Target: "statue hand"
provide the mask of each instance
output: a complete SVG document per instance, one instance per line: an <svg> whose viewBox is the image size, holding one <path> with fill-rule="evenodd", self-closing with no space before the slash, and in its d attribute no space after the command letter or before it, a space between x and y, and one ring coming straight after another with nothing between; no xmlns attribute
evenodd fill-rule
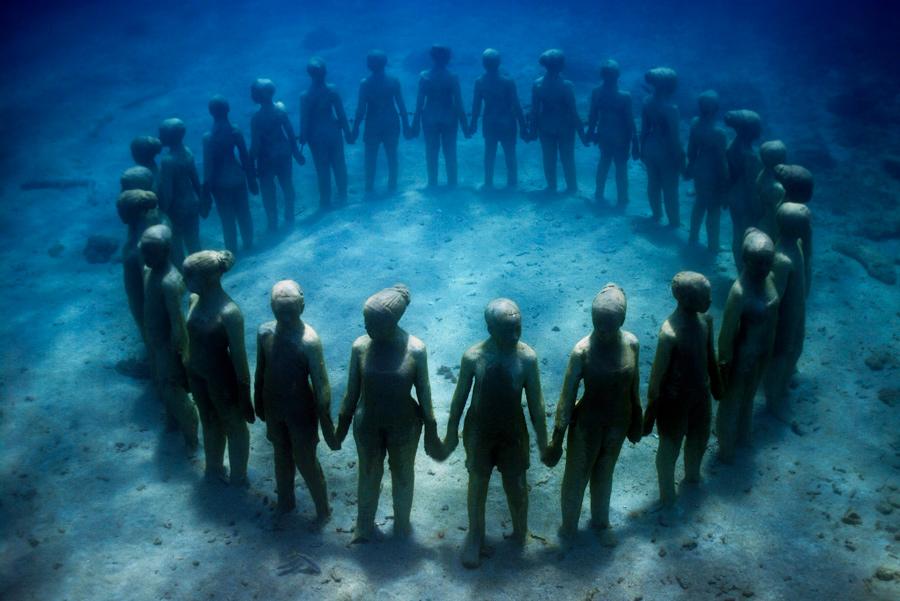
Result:
<svg viewBox="0 0 900 601"><path fill-rule="evenodd" d="M306 161L305 157L302 152L303 151L296 151L298 152L294 153L294 158L296 162L299 166L301 166L305 165Z"/></svg>
<svg viewBox="0 0 900 601"><path fill-rule="evenodd" d="M437 423L433 420L426 420L424 423L424 445L426 453L429 457L438 461L443 461L446 457L445 450L437 434Z"/></svg>
<svg viewBox="0 0 900 601"><path fill-rule="evenodd" d="M448 430L442 444L444 457L446 459L455 449L458 445L459 439L457 429L451 429L448 425Z"/></svg>
<svg viewBox="0 0 900 601"><path fill-rule="evenodd" d="M627 438L631 443L636 444L641 440L642 434L642 425L640 421L634 420L629 429L627 433ZM651 427L652 430L652 424Z"/></svg>
<svg viewBox="0 0 900 601"><path fill-rule="evenodd" d="M641 155L639 147L635 144L632 147L632 159L636 161L640 160L641 159Z"/></svg>
<svg viewBox="0 0 900 601"><path fill-rule="evenodd" d="M248 188L250 193L255 196L259 194L259 187L258 182L255 178L251 178L248 182Z"/></svg>
<svg viewBox="0 0 900 601"><path fill-rule="evenodd" d="M541 455L541 460L547 467L552 468L556 466L560 460L562 455L562 446L554 440L549 444Z"/></svg>
<svg viewBox="0 0 900 601"><path fill-rule="evenodd" d="M339 448L346 437L350 427L352 417L340 413L337 427L335 430L334 438Z"/></svg>
<svg viewBox="0 0 900 601"><path fill-rule="evenodd" d="M239 384L238 398L239 406L246 422L251 424L255 422L256 420L255 410L251 401L250 388L249 384Z"/></svg>

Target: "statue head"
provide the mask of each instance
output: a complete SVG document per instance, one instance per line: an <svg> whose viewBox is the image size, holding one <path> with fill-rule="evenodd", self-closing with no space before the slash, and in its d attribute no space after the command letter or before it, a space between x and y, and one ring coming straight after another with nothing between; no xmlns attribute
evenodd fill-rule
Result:
<svg viewBox="0 0 900 601"><path fill-rule="evenodd" d="M618 80L620 76L620 68L618 62L612 59L608 59L600 66L600 77L605 84L615 84Z"/></svg>
<svg viewBox="0 0 900 601"><path fill-rule="evenodd" d="M130 150L133 160L139 165L149 165L154 163L157 155L159 155L162 149L162 144L158 138L151 136L138 136L131 141Z"/></svg>
<svg viewBox="0 0 900 601"><path fill-rule="evenodd" d="M760 117L755 111L747 110L733 110L726 113L724 119L725 124L735 131L737 136L747 141L752 141L758 139L762 132L762 126Z"/></svg>
<svg viewBox="0 0 900 601"><path fill-rule="evenodd" d="M644 77L645 81L654 91L655 95L668 97L675 93L677 86L677 74L675 70L665 67L656 67L646 72Z"/></svg>
<svg viewBox="0 0 900 601"><path fill-rule="evenodd" d="M141 236L139 243L139 247L142 258L145 264L152 269L161 268L168 264L169 260L172 236L171 229L166 225L161 224L152 226L146 229Z"/></svg>
<svg viewBox="0 0 900 601"><path fill-rule="evenodd" d="M565 56L561 49L550 49L541 54L539 60L539 64L545 68L548 73L553 74L559 74L565 69Z"/></svg>
<svg viewBox="0 0 900 601"><path fill-rule="evenodd" d="M163 146L170 147L180 145L185 137L186 129L184 122L177 118L170 118L163 121L159 128L159 138Z"/></svg>
<svg viewBox="0 0 900 601"><path fill-rule="evenodd" d="M779 237L789 240L795 240L800 239L808 234L810 227L811 213L808 207L804 204L792 202L783 202L779 207L776 214L776 221Z"/></svg>
<svg viewBox="0 0 900 601"><path fill-rule="evenodd" d="M430 50L430 56L435 66L443 68L448 65L452 55L451 49L448 46L440 44L434 44Z"/></svg>
<svg viewBox="0 0 900 601"><path fill-rule="evenodd" d="M787 149L784 143L780 140L766 141L760 145L759 152L760 159L763 165L767 169L773 170L778 165L787 163Z"/></svg>
<svg viewBox="0 0 900 601"><path fill-rule="evenodd" d="M139 166L135 166L127 169L120 175L120 186L122 191L131 190L151 190L154 182L154 175L147 167Z"/></svg>
<svg viewBox="0 0 900 601"><path fill-rule="evenodd" d="M274 82L272 80L264 78L258 78L251 84L251 98L254 103L272 102L276 89Z"/></svg>
<svg viewBox="0 0 900 601"><path fill-rule="evenodd" d="M230 270L235 261L234 255L229 251L203 250L190 255L183 261L182 272L187 286L190 291L199 294L213 286L218 285L223 274Z"/></svg>
<svg viewBox="0 0 900 601"><path fill-rule="evenodd" d="M485 70L489 72L496 72L499 68L501 61L501 57L500 52L492 48L487 48L482 55L482 63Z"/></svg>
<svg viewBox="0 0 900 601"><path fill-rule="evenodd" d="M671 291L679 306L691 312L704 313L708 310L711 304L711 286L709 280L702 274L690 271L683 271L676 274L671 283Z"/></svg>
<svg viewBox="0 0 900 601"><path fill-rule="evenodd" d="M775 175L776 179L783 187L785 191L785 200L791 202L806 203L810 201L812 197L814 188L814 181L811 172L807 169L799 165L779 165L775 167Z"/></svg>
<svg viewBox="0 0 900 601"><path fill-rule="evenodd" d="M744 235L742 246L742 258L743 266L742 273L746 273L754 279L761 279L766 277L770 272L774 259L774 244L770 237L762 231L756 228L748 228Z"/></svg>
<svg viewBox="0 0 900 601"><path fill-rule="evenodd" d="M215 95L208 101L208 111L213 118L217 120L227 118L230 108L229 104L223 95Z"/></svg>
<svg viewBox="0 0 900 601"><path fill-rule="evenodd" d="M139 189L129 189L120 193L116 203L117 212L122 222L128 225L135 224L146 215L147 212L157 207L158 203L157 196L151 191Z"/></svg>
<svg viewBox="0 0 900 601"><path fill-rule="evenodd" d="M376 341L390 339L396 330L399 322L410 302L410 292L406 285L399 283L375 293L366 300L363 309L363 313L366 330L371 339Z"/></svg>
<svg viewBox="0 0 900 601"><path fill-rule="evenodd" d="M509 299L503 298L498 298L489 302L484 311L484 317L489 334L496 344L502 348L510 348L516 346L521 336L521 312L516 303Z"/></svg>
<svg viewBox="0 0 900 601"><path fill-rule="evenodd" d="M312 57L308 62L306 70L311 79L315 82L320 82L324 81L327 73L326 63L321 57Z"/></svg>
<svg viewBox="0 0 900 601"><path fill-rule="evenodd" d="M367 67L373 72L382 72L385 70L388 60L387 56L382 50L371 50L367 56Z"/></svg>
<svg viewBox="0 0 900 601"><path fill-rule="evenodd" d="M276 283L271 290L270 303L273 314L278 321L290 323L297 320L303 312L305 307L305 301L303 292L298 283L292 280L283 280Z"/></svg>
<svg viewBox="0 0 900 601"><path fill-rule="evenodd" d="M713 90L706 90L699 95L697 101L699 114L704 117L710 117L716 114L719 109L719 95Z"/></svg>
<svg viewBox="0 0 900 601"><path fill-rule="evenodd" d="M608 339L615 335L624 322L627 308L627 300L623 289L615 283L607 283L593 299L591 311L594 333L602 339Z"/></svg>

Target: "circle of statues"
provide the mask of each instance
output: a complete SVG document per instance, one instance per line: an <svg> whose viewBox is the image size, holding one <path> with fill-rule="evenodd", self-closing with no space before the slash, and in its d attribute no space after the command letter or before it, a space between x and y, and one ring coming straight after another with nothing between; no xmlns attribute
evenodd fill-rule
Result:
<svg viewBox="0 0 900 601"><path fill-rule="evenodd" d="M561 489L561 540L569 541L577 531L585 489L590 484L591 524L605 544L614 544L609 515L613 470L625 439L637 443L656 428L659 439L656 462L661 510L670 511L676 500L675 465L683 446L686 484L697 483L711 431L717 435L720 461L732 463L738 448L751 442L754 398L761 384L768 410L781 420L790 420L787 389L803 347L806 299L810 289L812 174L801 166L787 164L787 150L780 140L753 147L761 132L761 117L748 109L727 112L723 122L736 133L731 143L717 121L720 101L714 90L700 93L685 152L680 139L675 70L660 67L644 74L651 93L642 107L640 129L635 127L629 94L618 89L619 65L610 59L600 67L601 85L593 90L586 126L577 114L573 83L563 78L565 58L560 50L548 50L538 60L546 72L534 82L527 114L519 102L515 81L500 72L500 53L490 48L483 53L484 74L475 81L470 120L464 108L459 80L448 68L451 49L435 45L431 50L432 67L421 74L411 123L398 79L386 73L387 56L379 51L370 52L352 127L321 58L309 60L310 87L301 97L298 137L270 79L257 79L250 96L260 109L252 116L250 146L229 119L229 103L219 95L208 101L213 127L204 135L202 178L184 141L186 127L180 119L163 120L157 137L135 137L130 148L136 165L124 171L116 210L128 229L122 268L129 307L147 348L154 380L170 426L180 431L189 450L196 451L202 433L206 477L248 487L249 424L260 418L273 445L278 515L295 509L294 480L298 470L313 499L319 524L330 517L326 480L316 454L320 430L329 449L339 450L352 426L358 457L358 516L352 540L365 543L381 535L374 524L386 459L391 473L395 536L410 535L415 458L423 432L425 453L444 462L459 444L459 424L465 414L462 438L468 474L468 529L461 556L465 567L477 567L485 553L485 504L492 470L499 470L511 515L513 541L522 545L527 540L529 437L522 401L523 392L542 462L553 468L566 454ZM365 192L374 190L377 151L382 146L388 162L388 190L397 189L399 139L424 135L428 187L437 185L439 156L443 154L448 186L457 185L457 132L472 137L480 120L484 141L484 186L491 189L498 144L504 151L508 187L517 186L516 139L540 140L547 190L556 191L558 161L569 192L576 192L574 138L600 149L595 195L601 201L609 170L614 167L618 210L628 205L627 159L642 160L647 170L647 192L653 220L679 226L678 178L693 179L696 195L690 221L689 243L697 245L704 218L709 251L719 251L719 212L727 206L733 225L732 251L739 274L729 292L717 338L710 309L710 283L704 275L684 270L671 279L675 308L660 329L644 409L640 400L639 339L622 329L628 305L625 290L611 282L596 295L591 310L593 329L572 348L549 436L536 351L521 341L522 315L514 300L495 298L484 311L488 337L463 353L444 438L439 437L431 395L425 343L399 325L412 296L402 283L374 293L362 305L366 332L351 345L347 386L336 425L332 422L330 386L320 338L302 318L306 298L299 284L288 279L273 285L270 299L274 320L259 326L254 379L247 361L242 313L220 283L235 261L238 231L245 251L254 245L248 194L261 195L270 232L278 228L276 181L281 190L285 224L295 219L292 161L304 166L303 148L308 145L317 175L320 205L324 208L348 196L344 142L354 144L364 122ZM227 250L200 250L199 223L216 204ZM190 310L182 312L185 292L190 291Z"/></svg>

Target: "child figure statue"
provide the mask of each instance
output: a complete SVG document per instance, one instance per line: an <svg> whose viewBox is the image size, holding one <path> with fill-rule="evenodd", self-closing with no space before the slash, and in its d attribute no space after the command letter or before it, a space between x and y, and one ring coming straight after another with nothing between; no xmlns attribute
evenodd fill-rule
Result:
<svg viewBox="0 0 900 601"><path fill-rule="evenodd" d="M783 142L777 140L764 142L759 149L759 156L762 167L756 181L757 202L762 214L756 226L774 240L777 236L777 230L776 215L778 208L784 199L784 188L777 180L775 172L776 166L787 163L787 149Z"/></svg>
<svg viewBox="0 0 900 601"><path fill-rule="evenodd" d="M360 85L357 105L352 132L349 142L353 143L357 139L362 121L366 123L363 136L365 169L365 190L368 194L374 191L374 186L378 149L383 146L388 166L388 191L393 192L397 190L398 168L398 146L402 123L402 131L408 133L409 127L407 110L402 93L400 82L396 77L386 74L387 56L381 50L373 50L368 55L366 63L372 74L363 79Z"/></svg>
<svg viewBox="0 0 900 601"><path fill-rule="evenodd" d="M651 435L655 421L659 434L659 443L656 459L661 505L665 509L671 508L676 501L675 480L675 466L684 441L685 483L695 484L700 481L700 466L708 443L712 413L710 393L717 399L721 398L721 384L713 341L714 334L713 319L706 313L711 303L710 283L704 275L693 272L679 272L672 280L671 289L678 306L661 327L648 388L648 403L644 418L643 434Z"/></svg>
<svg viewBox="0 0 900 601"><path fill-rule="evenodd" d="M677 87L677 73L669 68L659 67L649 70L645 75L645 81L653 90L652 95L644 101L641 121L640 144L641 156L647 170L648 199L651 208L653 221L660 222L664 205L669 226L674 228L680 225L679 186L679 173L683 170L685 157L680 138L679 125L680 121L678 108L672 100Z"/></svg>
<svg viewBox="0 0 900 601"><path fill-rule="evenodd" d="M271 307L276 319L261 325L258 332L254 406L257 417L266 423L267 437L273 446L279 515L293 511L296 505L294 487L295 471L299 470L311 494L317 514L317 524L324 524L331 514L325 478L316 454L319 426L330 449L340 449L334 438L334 429L330 413L331 394L321 341L315 331L300 318L305 306L303 291L295 281L285 280L274 284L271 293Z"/></svg>
<svg viewBox="0 0 900 601"><path fill-rule="evenodd" d="M130 146L130 151L133 159L136 165L147 168L152 174L153 178L153 182L149 190L156 192L159 169L155 159L162 152L162 144L158 138L151 136L138 136L131 141Z"/></svg>
<svg viewBox="0 0 900 601"><path fill-rule="evenodd" d="M469 569L478 567L485 549L485 507L491 473L495 467L500 471L512 520L512 540L519 545L525 545L528 532L528 489L526 475L529 464L529 436L520 400L524 390L541 457L546 453L547 441L545 407L541 387L537 355L529 346L521 342L521 312L512 300L500 298L490 302L485 310L485 319L490 337L468 349L462 357L458 382L452 400L446 436L443 442L444 452L448 455L458 445L458 428L468 397L472 391L472 403L466 415L463 434L469 480L468 485L468 508L469 526L462 552L462 564Z"/></svg>
<svg viewBox="0 0 900 601"><path fill-rule="evenodd" d="M807 205L812 198L814 187L814 180L810 171L800 165L780 165L775 168L775 177L785 190L783 202L797 203ZM804 260L806 293L808 297L811 286L813 246L811 223L811 213L808 213L808 226L806 230L801 236L801 244Z"/></svg>
<svg viewBox="0 0 900 601"><path fill-rule="evenodd" d="M694 179L695 199L691 215L689 243L698 244L701 224L706 217L707 248L714 254L719 251L721 208L725 205L724 199L728 186L728 163L726 154L727 142L725 131L715 124L719 106L719 99L716 92L709 90L702 93L698 98L699 117L693 120L688 141L686 179Z"/></svg>
<svg viewBox="0 0 900 601"><path fill-rule="evenodd" d="M317 177L320 205L323 209L331 206L331 179L333 173L336 190L336 197L339 202L347 201L347 172L342 133L347 140L351 140L351 132L341 97L334 86L326 83L327 66L321 58L315 57L308 61L307 72L311 81L309 88L301 95L300 108L300 144L308 144L312 155Z"/></svg>
<svg viewBox="0 0 900 601"><path fill-rule="evenodd" d="M473 135L477 131L478 121L482 114L482 104L484 109L482 130L484 139L484 189L493 189L494 171L498 144L502 146L506 165L507 188L513 189L517 184L517 164L516 151L517 125L520 130L525 130L525 120L514 80L500 72L501 53L488 47L481 56L485 73L475 80L472 108L472 115L468 135Z"/></svg>
<svg viewBox="0 0 900 601"><path fill-rule="evenodd" d="M759 222L762 216L756 193L756 181L762 167L757 151L753 147L754 141L760 137L762 127L758 113L746 109L726 112L724 122L737 133L727 150L729 173L728 205L732 222L732 251L736 268L740 271L743 264L740 255L746 229Z"/></svg>
<svg viewBox="0 0 900 601"><path fill-rule="evenodd" d="M754 398L772 348L778 312L779 299L771 272L774 256L774 246L769 236L754 228L749 228L744 238L741 254L743 267L738 278L732 286L727 299L718 340L720 373L723 381L723 392L716 416L716 432L719 443L719 459L727 464L733 461L737 444L749 445L751 440Z"/></svg>
<svg viewBox="0 0 900 601"><path fill-rule="evenodd" d="M617 210L624 210L629 201L627 164L630 148L632 159L637 160L640 156L639 142L634 121L631 96L629 92L620 90L618 86L620 72L618 63L610 58L600 67L601 84L592 91L586 138L600 147L600 156L596 176L595 198L599 201L603 199L608 174L611 166L615 165L615 179L617 194Z"/></svg>
<svg viewBox="0 0 900 601"><path fill-rule="evenodd" d="M251 87L251 99L261 107L251 118L251 140L249 154L259 180L259 185L262 201L267 217L267 228L270 233L277 231L277 221L276 178L282 190L284 201L284 220L289 226L293 224L295 216L295 192L292 176L292 156L299 166L305 165L305 159L297 143L293 128L284 106L281 102L274 102L275 86L270 79L256 79Z"/></svg>
<svg viewBox="0 0 900 601"><path fill-rule="evenodd" d="M165 407L168 426L181 432L188 450L192 453L198 448L198 419L196 407L188 395L189 387L184 361L187 354L187 335L183 310L183 304L186 291L182 276L170 261L171 231L167 225L154 225L144 231L140 240L140 250L145 266L143 276L143 315L145 339L151 359L154 383Z"/></svg>
<svg viewBox="0 0 900 601"><path fill-rule="evenodd" d="M596 296L592 305L593 332L579 341L571 352L557 409L552 439L544 460L548 466L554 466L561 456L563 438L568 428L565 469L561 490L562 524L559 531L560 538L566 541L574 537L577 531L585 488L590 482L591 498L591 526L601 535L604 546L615 546L616 540L610 529L609 510L614 468L626 436L634 444L641 439L641 405L639 395L639 342L634 335L621 329L626 313L626 300L623 290L615 284L607 284ZM580 384L584 384L584 396L575 404Z"/></svg>
<svg viewBox="0 0 900 601"><path fill-rule="evenodd" d="M193 155L183 142L186 131L184 123L179 119L171 118L162 122L159 132L159 137L164 147L168 148L168 153L162 158L158 182L159 208L170 218L172 226L172 263L180 266L186 255L200 251L199 226L200 217L207 217L210 206L201 206L202 188Z"/></svg>

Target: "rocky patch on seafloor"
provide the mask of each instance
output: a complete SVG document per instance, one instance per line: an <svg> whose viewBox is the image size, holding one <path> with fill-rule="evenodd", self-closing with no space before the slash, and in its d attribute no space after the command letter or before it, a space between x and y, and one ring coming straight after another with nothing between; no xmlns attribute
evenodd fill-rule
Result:
<svg viewBox="0 0 900 601"><path fill-rule="evenodd" d="M96 264L109 262L119 245L118 240L110 236L97 234L89 237L83 250L83 254L88 263Z"/></svg>
<svg viewBox="0 0 900 601"><path fill-rule="evenodd" d="M858 241L845 238L833 243L833 249L839 253L853 259L861 265L871 277L884 283L892 285L896 283L896 276L894 263L875 249Z"/></svg>

